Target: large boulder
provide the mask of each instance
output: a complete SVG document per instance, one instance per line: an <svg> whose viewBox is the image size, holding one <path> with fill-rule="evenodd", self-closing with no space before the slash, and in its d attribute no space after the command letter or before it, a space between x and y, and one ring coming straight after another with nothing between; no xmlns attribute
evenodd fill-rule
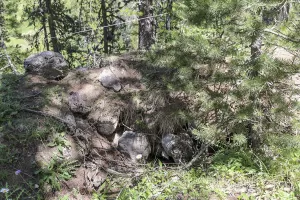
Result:
<svg viewBox="0 0 300 200"><path fill-rule="evenodd" d="M65 60L62 55L56 52L50 51L46 51L41 53L32 55L25 59L24 63L24 67L27 73L32 74L39 75L44 77L48 79L56 79L61 78L66 76L69 70L68 64Z"/></svg>
<svg viewBox="0 0 300 200"><path fill-rule="evenodd" d="M169 156L173 158L174 162L179 163L185 163L191 160L193 156L194 152L193 146L194 147L192 138L188 136L189 135L184 133L184 134L177 135L171 134L165 134L162 139L162 146L164 150L165 153Z"/></svg>
<svg viewBox="0 0 300 200"><path fill-rule="evenodd" d="M139 160L141 155L143 159L147 159L151 152L151 148L150 143L146 135L142 134L143 133L138 133L131 131L125 131L119 139L118 143L118 147L120 151L126 154L128 154L133 161Z"/></svg>

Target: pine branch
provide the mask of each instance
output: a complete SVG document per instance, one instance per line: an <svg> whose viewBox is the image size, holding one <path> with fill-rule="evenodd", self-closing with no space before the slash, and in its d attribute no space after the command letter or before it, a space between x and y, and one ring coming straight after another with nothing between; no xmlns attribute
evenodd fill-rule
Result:
<svg viewBox="0 0 300 200"><path fill-rule="evenodd" d="M300 43L300 40L295 40L292 38L288 37L288 36L281 33L276 32L270 29L264 29L264 32L270 33L280 37L286 40L291 42Z"/></svg>

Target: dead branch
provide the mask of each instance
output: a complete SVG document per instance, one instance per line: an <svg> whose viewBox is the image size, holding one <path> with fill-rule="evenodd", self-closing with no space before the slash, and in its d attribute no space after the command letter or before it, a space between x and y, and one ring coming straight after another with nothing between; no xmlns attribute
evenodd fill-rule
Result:
<svg viewBox="0 0 300 200"><path fill-rule="evenodd" d="M288 37L288 36L281 33L276 32L270 29L264 29L264 32L270 33L280 37L286 40L291 42L300 43L300 40L295 40L292 38Z"/></svg>
<svg viewBox="0 0 300 200"><path fill-rule="evenodd" d="M209 145L203 144L202 143L200 151L198 153L188 164L184 166L184 168L189 169L193 167L201 161L204 154L208 146Z"/></svg>

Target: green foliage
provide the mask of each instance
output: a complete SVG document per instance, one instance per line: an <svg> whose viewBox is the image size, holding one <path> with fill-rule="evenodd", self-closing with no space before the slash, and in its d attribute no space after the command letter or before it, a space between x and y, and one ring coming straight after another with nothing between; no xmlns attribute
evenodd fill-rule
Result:
<svg viewBox="0 0 300 200"><path fill-rule="evenodd" d="M14 163L17 159L17 155L16 155L17 153L13 151L10 151L10 149L7 145L3 144L0 144L0 163L1 165L5 165ZM3 171L3 176L2 178L6 177L5 176L5 174Z"/></svg>
<svg viewBox="0 0 300 200"><path fill-rule="evenodd" d="M178 170L164 170L164 168L161 164L160 166L149 166L147 171L144 176L140 177L139 181L132 187L124 187L118 198L118 199L122 200L129 199L166 199L168 198L175 199L180 196L183 196L189 198L207 198L207 194L206 187L208 184L207 180L200 178L199 173L201 174L201 170L193 170L189 172Z"/></svg>
<svg viewBox="0 0 300 200"><path fill-rule="evenodd" d="M262 198L273 199L297 199L299 196L299 178L298 151L296 148L278 148L277 151L291 152L285 155L282 153L276 160L272 160L266 155L262 153L260 154L241 148L234 148L232 149L222 149L212 157L209 165L205 165L201 168L195 168L188 171L169 166L165 167L161 162L157 165L150 165L142 176L138 178L138 182L134 181L131 187L125 187L120 194L118 199L168 199L166 198L175 199L179 196L189 199L207 199L213 197L224 199L228 198L229 193L233 195L238 199L258 199ZM272 141L276 140L280 141L281 137L274 137ZM276 144L270 141L269 144L271 146ZM285 173L281 172L285 169Z"/></svg>
<svg viewBox="0 0 300 200"><path fill-rule="evenodd" d="M16 93L17 86L20 80L20 77L12 75L5 75L2 77L0 77L0 124L4 122L11 123L13 123L11 121L16 114L18 114L18 112L20 108L20 100L15 97L18 96Z"/></svg>
<svg viewBox="0 0 300 200"><path fill-rule="evenodd" d="M183 91L193 99L186 115L195 120L197 127L193 131L197 138L201 141L211 145L222 144L238 146L249 145L259 147L263 142L265 134L271 131L275 133L286 132L293 122L294 112L297 108L294 102L287 98L294 91L290 87L280 83L287 81L288 77L299 70L299 66L287 63L274 58L270 49L274 47L274 38L266 36L265 30L271 26L261 15L267 10L284 6L281 1L264 2L250 1L240 1L230 0L226 1L194 0L187 0L176 4L176 14L183 19L187 19L187 24L183 27L173 43L168 43L163 49L155 49L149 57L150 61L160 73L156 78L160 80L160 85L166 86L165 93L179 92ZM252 44L261 38L264 34L263 41L266 47L261 47L259 56L254 56L252 49ZM293 42L285 40L284 47L294 49ZM289 22L282 20L273 26L281 26ZM282 13L274 13L273 22L277 16ZM290 13L298 11L291 9ZM228 139L234 143L228 143ZM298 24L293 17L294 22Z"/></svg>
<svg viewBox="0 0 300 200"><path fill-rule="evenodd" d="M51 186L51 188L55 190L59 190L61 187L61 181L65 181L71 179L75 172L77 167L79 167L78 163L79 162L75 160L73 161L63 161L54 158L50 161L48 165L41 169L35 172L41 177L40 180L41 185L46 185L44 184Z"/></svg>
<svg viewBox="0 0 300 200"><path fill-rule="evenodd" d="M194 122L195 126L192 131L196 139L202 143L219 148L211 163L202 163L206 168L187 171L175 169L168 170L161 164L147 167L147 173L131 186L123 186L118 199L175 199L181 196L188 199L206 199L214 195L225 199L229 185L237 186L242 183L249 183L250 187L255 187L261 198L270 199L299 199L300 191L299 180L300 174L299 163L300 157L298 136L294 135L299 129L299 121L294 114L300 107L289 97L300 91L294 91L288 84L284 84L292 74L299 72L299 65L286 61L274 58L273 51L278 46L291 51L299 49L299 38L300 27L299 18L299 2L273 0L269 1L221 0L183 0L170 4L171 1L157 1L150 10L155 15L164 14L155 18L156 34L156 44L149 54L147 67L140 69L150 94L142 100L149 101L157 115L152 118L159 133L172 133L182 130L182 125L188 122ZM59 48L72 66L101 66L104 49L105 36L103 26L131 20L143 14L138 12L137 2L119 0L107 1L103 4L98 0L85 1L55 0L51 6ZM20 157L15 149L25 149L39 141L43 141L50 135L49 147L57 147L61 154L63 148L70 145L65 138L64 126L51 120L43 120L37 117L35 121L29 122L22 110L25 101L19 93L21 77L5 75L1 77L0 94L0 140L7 142L0 145L0 166L14 165ZM7 0L0 3L0 34L4 41L6 48L0 43L0 72L7 73L11 71L8 60L9 56L21 73L24 58L31 52L47 50L47 40L51 44L48 8L45 1L25 1ZM109 53L119 53L134 49L138 46L138 22L115 25L107 28L112 37L108 42ZM42 184L50 185L55 190L61 189L60 181L71 179L78 164L74 161L62 161L57 158L52 160L46 167L37 171ZM94 199L106 199L105 193L112 184L106 182L94 195ZM141 116L132 123L138 129L147 129L143 114L136 112ZM57 86L42 92L56 98L61 92ZM245 192L238 192L238 199L251 199L256 198ZM253 52L254 46L261 40L263 46L257 47L261 52L257 53ZM0 177L1 184L7 179L8 175L4 170ZM268 186L271 182L274 186L274 190L266 195ZM167 16L172 19L170 27L165 29ZM175 100L180 102L179 106L174 109L173 104ZM254 150L249 150L249 145L260 147ZM11 198L11 194L5 194L6 199ZM108 15L106 23L103 14ZM16 190L23 195L23 189ZM43 105L33 105L39 107Z"/></svg>
<svg viewBox="0 0 300 200"><path fill-rule="evenodd" d="M268 170L265 166L264 162L257 156L253 153L248 151L244 151L241 149L233 149L227 150L223 150L218 152L214 156L212 161L213 163L209 170L211 170L212 176L219 176L224 177L224 178L229 176L232 177L236 176L238 174L242 174L253 175L259 173L266 173L269 171Z"/></svg>
<svg viewBox="0 0 300 200"><path fill-rule="evenodd" d="M47 146L52 147L57 147L59 152L62 154L63 154L63 147L69 147L70 145L70 143L66 140L65 136L65 132L60 132L62 133L54 133L51 137L50 141L47 145Z"/></svg>
<svg viewBox="0 0 300 200"><path fill-rule="evenodd" d="M268 138L268 149L266 150L267 154L270 158L270 161L268 167L271 173L275 173L285 179L294 183L299 182L300 168L298 164L300 160L300 153L299 149L300 145L300 140L299 136L289 135L281 135L277 136L271 135Z"/></svg>
<svg viewBox="0 0 300 200"><path fill-rule="evenodd" d="M64 125L52 119L25 112L21 109L29 106L35 108L40 106L38 105L33 105L32 100L26 91L22 90L23 77L9 74L6 75L2 75L0 81L0 115L2 116L0 119L0 174L0 188L9 188L9 192L4 194L0 193L0 199L12 199L37 198L42 190L37 189L34 185L38 180L33 176L25 176L21 178L11 176L14 172L11 170L18 166L23 171L24 166L24 171L35 170L35 165L28 159L28 155L33 156L32 152L34 152L38 144L46 140L50 135L54 135L53 139L54 143L60 146L68 146L68 143L62 139L60 140L56 138L60 135L63 136L65 129ZM73 166L75 167L76 163L67 163L57 164L57 168L53 162L52 166L47 166L61 174L57 176L59 179L68 178L73 174ZM48 179L46 177L44 181L53 180L53 184L57 184L55 179ZM36 96L36 98L41 98L40 96ZM55 174L53 171L53 177ZM5 185L7 182L7 187Z"/></svg>

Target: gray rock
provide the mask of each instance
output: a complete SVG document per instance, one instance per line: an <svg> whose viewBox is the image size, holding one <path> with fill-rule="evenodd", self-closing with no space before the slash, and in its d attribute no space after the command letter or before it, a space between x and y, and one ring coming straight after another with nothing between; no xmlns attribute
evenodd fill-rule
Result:
<svg viewBox="0 0 300 200"><path fill-rule="evenodd" d="M68 102L70 109L72 112L85 114L89 112L90 112L91 108L86 102L87 102L87 95L76 92L71 92L69 98L68 97Z"/></svg>
<svg viewBox="0 0 300 200"><path fill-rule="evenodd" d="M63 118L70 126L76 127L76 123L74 115L71 113L65 113L65 116L64 114Z"/></svg>
<svg viewBox="0 0 300 200"><path fill-rule="evenodd" d="M128 154L133 161L137 161L140 154L141 156L142 154L142 159L147 159L151 152L151 148L150 143L146 135L142 134L143 133L138 133L131 131L125 131L121 137L119 138L118 145L119 150L124 153Z"/></svg>
<svg viewBox="0 0 300 200"><path fill-rule="evenodd" d="M40 75L48 79L55 79L65 77L69 71L68 64L65 60L61 54L51 51L46 51L41 53L32 55L25 59L24 63L24 67L27 73L38 75Z"/></svg>
<svg viewBox="0 0 300 200"><path fill-rule="evenodd" d="M119 92L120 91L122 87L120 81L120 80L113 72L109 67L106 67L105 69L104 67L99 76L99 80L104 87L109 89L113 89L115 92Z"/></svg>
<svg viewBox="0 0 300 200"><path fill-rule="evenodd" d="M168 156L172 157L175 162L178 163L185 163L191 160L194 153L193 147L193 143L192 139L187 135L189 134L182 133L184 134L180 134L180 136L172 134L167 134L163 136L162 141L162 145L165 152Z"/></svg>
<svg viewBox="0 0 300 200"><path fill-rule="evenodd" d="M96 104L93 108L88 117L88 120L96 127L99 134L107 136L111 136L115 131L117 127L119 120L120 110L118 106L112 103L107 99L99 99L96 103Z"/></svg>
<svg viewBox="0 0 300 200"><path fill-rule="evenodd" d="M102 90L101 90L100 86L96 86L92 84L81 84L79 89L71 91L68 98L68 103L71 111L77 113L86 114L90 112L95 101L99 98L100 98Z"/></svg>

